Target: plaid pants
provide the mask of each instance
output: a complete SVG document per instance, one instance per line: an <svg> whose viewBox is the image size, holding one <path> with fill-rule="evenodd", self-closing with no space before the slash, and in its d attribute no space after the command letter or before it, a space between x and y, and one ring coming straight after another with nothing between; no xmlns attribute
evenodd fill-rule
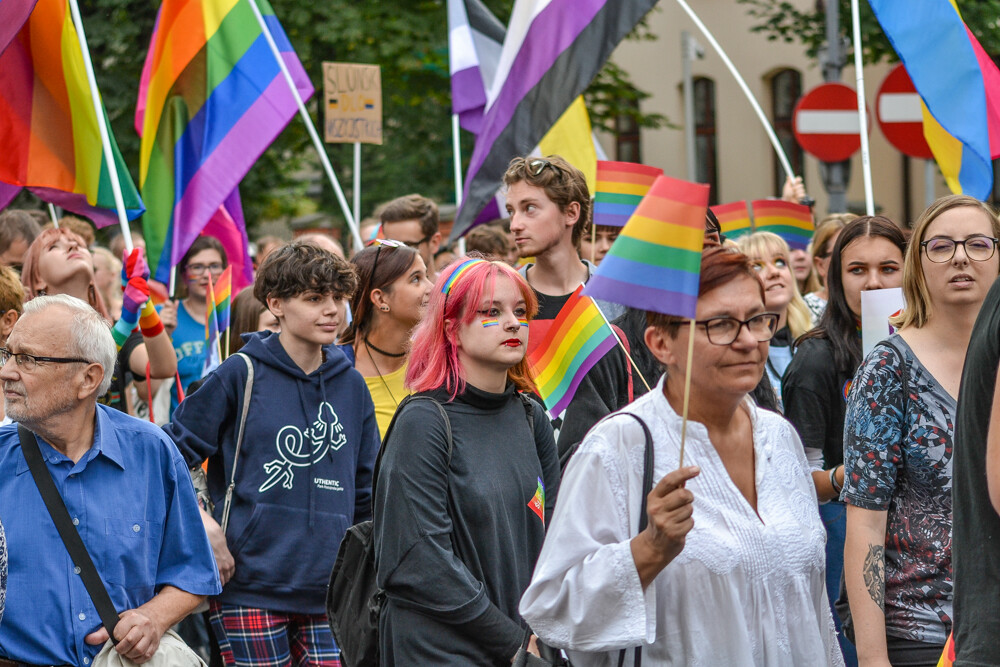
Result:
<svg viewBox="0 0 1000 667"><path fill-rule="evenodd" d="M340 667L339 650L336 646L325 615L289 614L261 609L221 604L213 600L210 605L210 618L226 667Z"/></svg>

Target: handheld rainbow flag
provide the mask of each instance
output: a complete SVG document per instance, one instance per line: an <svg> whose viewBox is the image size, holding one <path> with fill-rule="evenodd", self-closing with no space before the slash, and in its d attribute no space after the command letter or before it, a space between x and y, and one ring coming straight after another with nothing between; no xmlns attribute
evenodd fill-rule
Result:
<svg viewBox="0 0 1000 667"><path fill-rule="evenodd" d="M206 326L205 364L203 370L203 377L218 367L221 363L221 352L220 331L217 313L217 304L211 279L209 279L207 287L206 302Z"/></svg>
<svg viewBox="0 0 1000 667"><path fill-rule="evenodd" d="M231 302L233 275L232 266L228 266L219 277L213 288L213 294L216 305L215 309L217 325L220 332L227 330L230 325Z"/></svg>
<svg viewBox="0 0 1000 667"><path fill-rule="evenodd" d="M585 375L617 342L614 332L592 298L582 295L582 284L569 297L541 343L531 351L527 357L539 395L553 418L558 417L568 406Z"/></svg>
<svg viewBox="0 0 1000 667"><path fill-rule="evenodd" d="M748 208L744 200L731 203L710 207L719 221L722 235L729 239L734 240L753 231L753 226Z"/></svg>
<svg viewBox="0 0 1000 667"><path fill-rule="evenodd" d="M142 218L149 259L156 279L167 283L172 265L176 266L199 233L232 193L252 165L297 112L296 103L247 0L163 0L140 85L136 124L142 139L140 154L140 184L150 210ZM313 87L267 0L256 0L262 14L304 101L313 94Z"/></svg>
<svg viewBox="0 0 1000 667"><path fill-rule="evenodd" d="M709 189L708 185L692 183L660 175L585 287L584 293L593 297L636 308L688 318L695 316Z"/></svg>
<svg viewBox="0 0 1000 667"><path fill-rule="evenodd" d="M965 24L954 0L924 0L917 3L886 0L869 0L870 5L884 32L903 63L923 103L924 135L952 192L969 194L983 200L990 195L993 182L992 158L1000 157L1000 70Z"/></svg>
<svg viewBox="0 0 1000 667"><path fill-rule="evenodd" d="M0 154L0 208L5 207L24 186L42 199L89 218L100 227L118 223L112 191L110 166L105 163L98 123L87 78L79 39L66 0L38 0L34 10L0 56L0 144L4 147ZM128 218L134 219L143 213L144 208L114 139L109 136ZM25 3L3 0L4 21L12 21L25 7Z"/></svg>
<svg viewBox="0 0 1000 667"><path fill-rule="evenodd" d="M662 169L634 163L607 161L597 161L597 185L594 199L593 218L594 225L600 225L624 227L658 176L664 173Z"/></svg>
<svg viewBox="0 0 1000 667"><path fill-rule="evenodd" d="M0 54L4 51L28 18L36 3L36 0L1 0L0 5Z"/></svg>
<svg viewBox="0 0 1000 667"><path fill-rule="evenodd" d="M954 640L954 634L950 633L942 653L937 664L937 667L952 667L956 658L956 650Z"/></svg>
<svg viewBox="0 0 1000 667"><path fill-rule="evenodd" d="M806 250L812 238L814 231L814 226L811 209L804 205L780 200L767 199L750 202L753 209L755 231L768 231L776 234L785 240L792 250Z"/></svg>

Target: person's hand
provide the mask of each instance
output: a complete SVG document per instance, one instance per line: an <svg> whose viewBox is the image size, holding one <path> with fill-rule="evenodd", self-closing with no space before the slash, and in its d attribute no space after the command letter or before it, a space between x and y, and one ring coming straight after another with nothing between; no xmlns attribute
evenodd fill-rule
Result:
<svg viewBox="0 0 1000 667"><path fill-rule="evenodd" d="M148 616L136 608L122 613L115 628L115 636L118 641L115 650L121 655L139 664L149 661L155 653L159 645L160 639L167 629L161 627ZM102 627L85 637L85 643L92 645L100 645L106 643L109 638L106 628Z"/></svg>
<svg viewBox="0 0 1000 667"><path fill-rule="evenodd" d="M177 303L172 300L168 300L161 306L159 311L160 319L168 336L171 336L177 325Z"/></svg>
<svg viewBox="0 0 1000 667"><path fill-rule="evenodd" d="M782 200L794 203L799 203L808 196L807 195L803 180L801 176L788 177L785 182L782 189Z"/></svg>
<svg viewBox="0 0 1000 667"><path fill-rule="evenodd" d="M641 535L665 563L669 563L683 550L686 536L693 527L693 507L694 495L685 488L685 483L700 473L700 469L694 465L673 471L662 478L654 487L647 498L648 525Z"/></svg>
<svg viewBox="0 0 1000 667"><path fill-rule="evenodd" d="M138 314L148 299L150 294L150 288L145 278L137 276L130 278L123 291L123 299L122 308L134 314Z"/></svg>
<svg viewBox="0 0 1000 667"><path fill-rule="evenodd" d="M224 586L233 575L235 571L235 560L228 548L226 538L219 524L205 510L201 509L202 520L219 569L220 584Z"/></svg>
<svg viewBox="0 0 1000 667"><path fill-rule="evenodd" d="M528 645L526 649L527 652L533 655L540 657L540 652L538 648L538 639L537 635L533 634L530 636Z"/></svg>
<svg viewBox="0 0 1000 667"><path fill-rule="evenodd" d="M122 280L123 288L131 278L139 277L148 280L150 276L150 270L142 248L136 246L130 253L126 250L123 254L122 267Z"/></svg>

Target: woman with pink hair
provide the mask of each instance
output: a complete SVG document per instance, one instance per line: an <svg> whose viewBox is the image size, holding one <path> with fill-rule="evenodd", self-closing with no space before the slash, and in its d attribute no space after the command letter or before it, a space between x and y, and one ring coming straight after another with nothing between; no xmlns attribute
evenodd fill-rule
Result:
<svg viewBox="0 0 1000 667"><path fill-rule="evenodd" d="M525 357L530 320L537 311L537 298L523 279L504 262L462 256L439 275L431 295L426 316L415 332L406 381L413 393L401 405L386 435L373 489L377 579L386 596L380 620L381 664L453 664L508 665L527 634L517 606L530 580L558 489L559 464L551 426L542 407L525 394L535 389Z"/></svg>

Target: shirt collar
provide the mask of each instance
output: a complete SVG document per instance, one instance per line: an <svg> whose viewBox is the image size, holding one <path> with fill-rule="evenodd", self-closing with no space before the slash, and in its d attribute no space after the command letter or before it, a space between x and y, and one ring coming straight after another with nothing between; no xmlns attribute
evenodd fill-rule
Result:
<svg viewBox="0 0 1000 667"><path fill-rule="evenodd" d="M76 465L85 465L99 455L103 455L123 470L125 469L121 446L106 410L114 409L99 405L96 410L94 444ZM45 442L38 437L40 451L43 458L48 464L66 458ZM17 471L18 476L28 471L27 463L22 454L18 463Z"/></svg>

